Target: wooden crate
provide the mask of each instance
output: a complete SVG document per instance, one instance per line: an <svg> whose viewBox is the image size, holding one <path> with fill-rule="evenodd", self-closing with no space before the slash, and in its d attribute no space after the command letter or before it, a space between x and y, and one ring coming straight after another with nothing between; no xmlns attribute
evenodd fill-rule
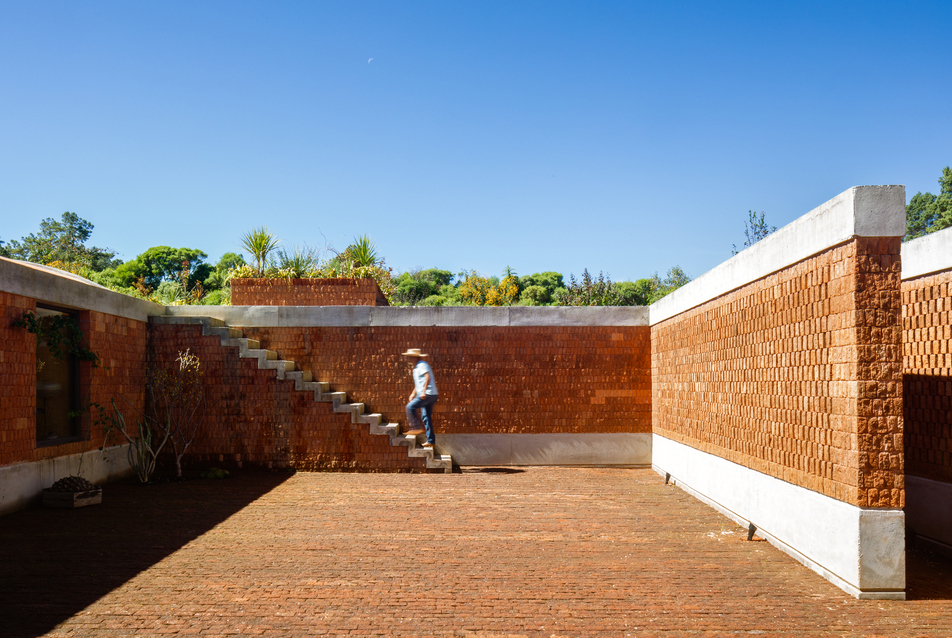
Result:
<svg viewBox="0 0 952 638"><path fill-rule="evenodd" d="M97 486L96 489L79 492L53 492L48 489L43 490L43 502L46 507L63 508L76 508L101 503L102 497L102 488Z"/></svg>

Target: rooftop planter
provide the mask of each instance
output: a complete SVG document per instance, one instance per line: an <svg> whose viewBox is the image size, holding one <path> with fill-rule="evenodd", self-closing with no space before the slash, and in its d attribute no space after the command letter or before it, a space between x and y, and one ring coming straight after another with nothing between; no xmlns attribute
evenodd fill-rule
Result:
<svg viewBox="0 0 952 638"><path fill-rule="evenodd" d="M374 306L389 306L387 299L374 278L293 278L289 279L259 278L231 278L231 305L236 306L344 306L351 305Z"/></svg>

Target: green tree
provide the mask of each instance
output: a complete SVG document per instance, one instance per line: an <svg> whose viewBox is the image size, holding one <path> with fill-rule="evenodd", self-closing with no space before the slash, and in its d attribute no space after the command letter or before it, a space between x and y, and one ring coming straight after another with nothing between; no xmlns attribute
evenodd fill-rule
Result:
<svg viewBox="0 0 952 638"><path fill-rule="evenodd" d="M621 305L630 306L642 306L649 305L652 301L658 285L654 278L643 278L634 282L626 281L616 283L617 290L621 298Z"/></svg>
<svg viewBox="0 0 952 638"><path fill-rule="evenodd" d="M564 289L563 277L561 273L547 271L519 277L519 283L521 291L519 302L524 305L551 305L555 300L557 291Z"/></svg>
<svg viewBox="0 0 952 638"><path fill-rule="evenodd" d="M559 292L557 298L557 305L564 306L620 306L622 300L617 288L609 276L600 273L598 279L592 278L586 267L583 271L580 282L575 279L574 274L570 274L569 282L564 291Z"/></svg>
<svg viewBox="0 0 952 638"><path fill-rule="evenodd" d="M765 221L765 213L761 211L760 215L749 209L749 219L744 223L745 229L745 240L742 247L739 251L735 243L731 254L736 255L742 250L753 245L770 234L776 231L777 227L768 225Z"/></svg>
<svg viewBox="0 0 952 638"><path fill-rule="evenodd" d="M121 265L114 270L114 281L117 286L125 288L133 287L139 282L148 289L153 290L157 289L162 281L176 281L183 269L187 268L189 272L188 287L193 287L195 283L205 281L214 269L204 261L208 255L201 250L188 248L174 248L167 246L156 246L149 249L132 260Z"/></svg>
<svg viewBox="0 0 952 638"><path fill-rule="evenodd" d="M907 241L952 226L952 168L948 167L943 168L942 175L938 180L941 190L938 196L928 193L917 192L912 198L906 209L907 232L902 240Z"/></svg>
<svg viewBox="0 0 952 638"><path fill-rule="evenodd" d="M91 236L94 225L76 214L68 211L63 213L59 221L49 217L41 221L39 232L30 234L18 241L11 241L4 249L5 254L10 257L36 263L84 267L97 272L118 264L113 261L114 252L95 247L87 247L86 243Z"/></svg>
<svg viewBox="0 0 952 638"><path fill-rule="evenodd" d="M417 305L429 301L429 305L436 305L437 300L429 298L436 296L440 296L440 292L445 286L449 286L453 278L453 274L449 271L437 269L429 269L405 272L395 279L396 289L393 302L400 305Z"/></svg>
<svg viewBox="0 0 952 638"><path fill-rule="evenodd" d="M650 302L652 303L676 290L691 281L691 277L686 274L680 266L673 266L666 274L665 278L661 279L656 273L652 279L652 290L650 298Z"/></svg>

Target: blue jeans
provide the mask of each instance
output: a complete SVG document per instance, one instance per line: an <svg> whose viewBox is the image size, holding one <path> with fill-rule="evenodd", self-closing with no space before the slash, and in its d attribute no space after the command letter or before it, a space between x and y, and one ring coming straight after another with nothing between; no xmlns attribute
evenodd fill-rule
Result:
<svg viewBox="0 0 952 638"><path fill-rule="evenodd" d="M422 419L426 434L427 442L431 444L435 444L435 436L432 421L432 416L433 408L440 395L425 395L423 399L416 397L409 402L406 407L407 421L408 426L417 422L416 410L422 411Z"/></svg>

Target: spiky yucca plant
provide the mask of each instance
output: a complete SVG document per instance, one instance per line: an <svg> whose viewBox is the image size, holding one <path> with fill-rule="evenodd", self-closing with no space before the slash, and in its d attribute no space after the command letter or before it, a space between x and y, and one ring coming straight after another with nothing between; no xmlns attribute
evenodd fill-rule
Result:
<svg viewBox="0 0 952 638"><path fill-rule="evenodd" d="M263 226L262 227L254 229L242 237L242 245L251 255L256 264L256 271L259 275L264 271L269 255L277 246L281 242Z"/></svg>

